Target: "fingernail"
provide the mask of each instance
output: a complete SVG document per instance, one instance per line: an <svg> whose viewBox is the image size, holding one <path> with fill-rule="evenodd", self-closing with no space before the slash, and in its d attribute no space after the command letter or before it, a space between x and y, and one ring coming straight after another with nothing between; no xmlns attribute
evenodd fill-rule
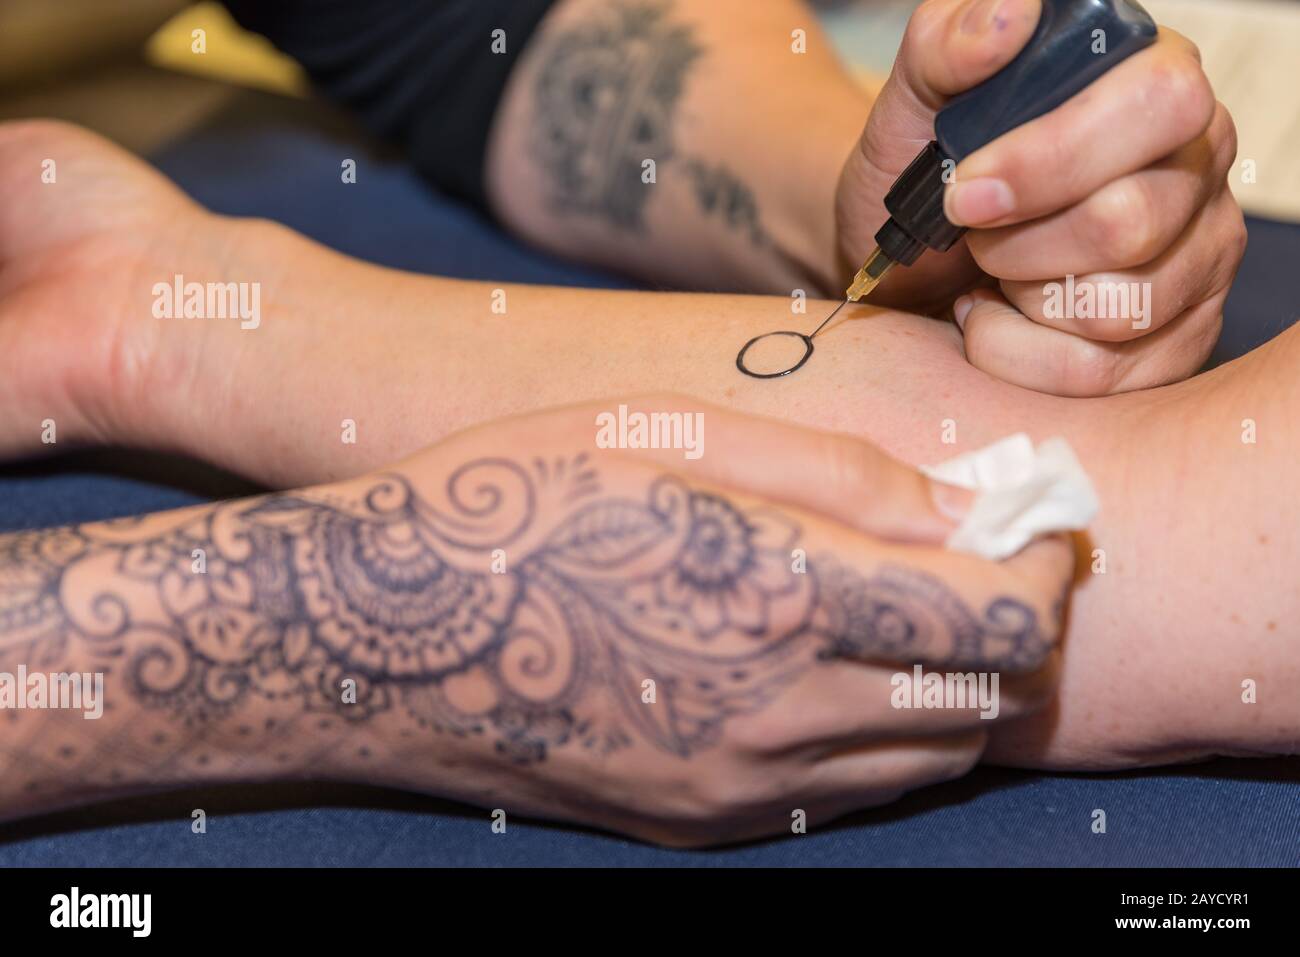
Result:
<svg viewBox="0 0 1300 957"><path fill-rule="evenodd" d="M996 221L1011 213L1015 206L1015 198L1010 186L1006 182L996 178L978 178L954 183L945 196L945 213L950 221L956 225L975 226Z"/></svg>
<svg viewBox="0 0 1300 957"><path fill-rule="evenodd" d="M969 7L962 21L961 27L962 33L973 34L984 32L993 23L995 11L1001 5L1001 0L975 0Z"/></svg>
<svg viewBox="0 0 1300 957"><path fill-rule="evenodd" d="M973 297L967 295L963 295L956 300L953 305L953 310L954 318L960 330L964 331L964 325L967 317L974 305L974 301Z"/></svg>
<svg viewBox="0 0 1300 957"><path fill-rule="evenodd" d="M931 480L930 485L931 496L936 509L956 526L962 523L971 509L975 496L975 491L935 480Z"/></svg>

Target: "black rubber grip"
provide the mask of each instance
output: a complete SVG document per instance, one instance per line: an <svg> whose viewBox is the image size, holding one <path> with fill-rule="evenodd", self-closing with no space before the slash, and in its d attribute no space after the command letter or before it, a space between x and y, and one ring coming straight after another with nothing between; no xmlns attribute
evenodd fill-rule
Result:
<svg viewBox="0 0 1300 957"><path fill-rule="evenodd" d="M1139 4L1130 0L1042 0L1042 14L1034 35L1013 61L987 81L951 100L936 116L936 139L946 156L958 162L998 137L1060 106L1126 58L1155 42L1158 27L1150 16Z"/></svg>
<svg viewBox="0 0 1300 957"><path fill-rule="evenodd" d="M1128 57L1155 42L1158 28L1147 12L1133 0L1042 0L1042 14L1034 34L1016 58L989 80L951 100L936 116L936 140L923 150L896 181L883 202L891 217L876 234L877 245L894 262L911 266L927 247L940 252L948 250L967 230L948 221L942 209L946 177L962 159L1011 130L1055 109Z"/></svg>

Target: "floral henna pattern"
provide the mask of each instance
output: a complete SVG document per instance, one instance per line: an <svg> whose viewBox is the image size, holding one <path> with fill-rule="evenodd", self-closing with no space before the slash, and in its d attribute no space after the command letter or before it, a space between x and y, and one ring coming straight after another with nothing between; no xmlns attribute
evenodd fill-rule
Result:
<svg viewBox="0 0 1300 957"><path fill-rule="evenodd" d="M604 496L585 455L523 466L505 459L477 459L452 473L435 501L426 500L400 475L380 478L358 502L291 493L216 505L211 509L0 538L0 656L33 664L59 661L70 640L85 642L145 705L171 710L189 726L236 715L253 698L353 723L392 713L418 729L489 737L503 757L520 762L543 760L552 748L569 746L608 751L641 739L683 758L716 742L728 718L762 708L816 661L847 656L1022 669L1038 665L1049 646L1030 608L1002 597L977 615L939 580L905 568L886 568L867 579L830 557L801 561L799 527L774 509L741 509L725 497L661 476L639 498ZM110 586L89 573L111 562ZM610 697L616 708L591 708L597 695ZM596 713L622 716L598 723Z"/></svg>
<svg viewBox="0 0 1300 957"><path fill-rule="evenodd" d="M825 656L887 659L894 662L923 661L955 667L1023 671L1039 667L1051 649L1031 608L1011 598L996 598L979 618L942 581L933 576L910 569L888 567L866 579L829 558L819 564L819 576L825 594L821 605L826 617L822 627L827 640Z"/></svg>

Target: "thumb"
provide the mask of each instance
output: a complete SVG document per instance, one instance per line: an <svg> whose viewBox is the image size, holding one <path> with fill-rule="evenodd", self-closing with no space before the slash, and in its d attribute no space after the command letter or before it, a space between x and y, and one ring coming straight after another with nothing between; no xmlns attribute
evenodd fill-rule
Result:
<svg viewBox="0 0 1300 957"><path fill-rule="evenodd" d="M1097 342L1034 321L1023 314L997 290L979 287L953 304L954 318L962 332L966 357L970 364L994 377L1021 387L1049 394L1074 397L1102 395L1114 390L1123 367L1122 358L1126 343Z"/></svg>
<svg viewBox="0 0 1300 957"><path fill-rule="evenodd" d="M989 78L1014 58L1033 35L1041 13L1041 0L926 0L910 19L893 69L871 113L859 147L870 163L889 175L896 175L912 160L921 143L934 137L933 118L948 98L969 89Z"/></svg>

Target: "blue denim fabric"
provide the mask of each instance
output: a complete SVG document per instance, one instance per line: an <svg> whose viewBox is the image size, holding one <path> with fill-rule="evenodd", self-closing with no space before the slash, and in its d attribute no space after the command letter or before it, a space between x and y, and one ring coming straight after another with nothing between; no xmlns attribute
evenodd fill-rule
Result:
<svg viewBox="0 0 1300 957"><path fill-rule="evenodd" d="M894 805L801 836L730 849L691 852L663 850L584 830L512 821L503 835L492 834L486 812L400 793L330 785L230 786L118 802L0 827L0 865L685 865L1128 865L1300 865L1300 763L1273 761L1219 761L1193 768L1120 775L1046 775L982 768L961 781L915 794ZM396 267L472 278L611 286L624 283L528 250L473 213L437 197L397 161L376 157L349 134L272 109L271 114L230 116L155 157L156 163L202 203L222 212L272 217L344 252ZM248 490L240 482L189 464L147 456L96 453L0 472L0 530L37 527L169 508ZM1284 328L1300 311L1300 228L1256 221L1241 278L1228 303L1226 330L1215 360L1240 354ZM340 164L344 157L359 159L357 185L339 184ZM190 832L190 811L196 807L209 813L207 834ZM1107 815L1107 833L1091 833L1092 813L1100 807Z"/></svg>

